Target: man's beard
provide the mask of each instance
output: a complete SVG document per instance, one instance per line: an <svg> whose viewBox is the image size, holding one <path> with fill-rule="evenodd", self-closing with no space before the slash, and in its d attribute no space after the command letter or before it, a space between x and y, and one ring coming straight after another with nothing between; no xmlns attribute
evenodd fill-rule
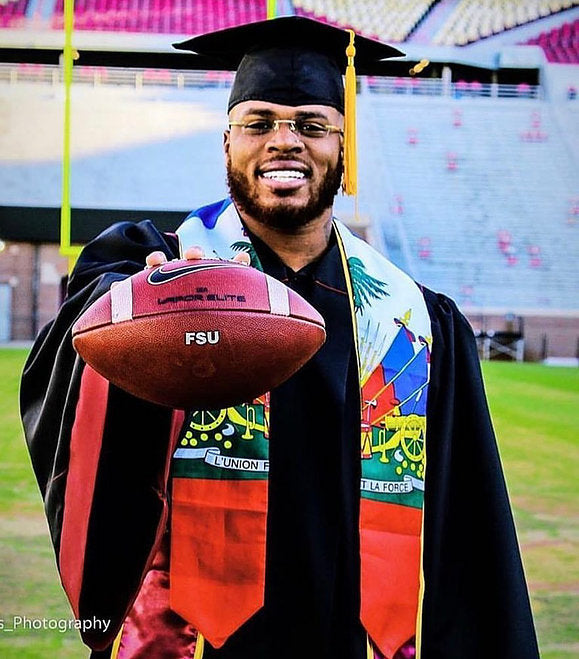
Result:
<svg viewBox="0 0 579 659"><path fill-rule="evenodd" d="M284 197L291 195L293 191L279 194L279 204L271 207L264 206L260 203L259 194L256 188L252 190L250 183L246 175L233 169L230 157L227 161L227 182L231 196L239 209L246 213L256 221L285 233L292 233L298 228L305 226L318 217L327 209L333 205L334 198L340 188L343 168L343 160L341 154L335 168L331 168L323 179L321 184L313 193L305 206L297 207L284 203Z"/></svg>

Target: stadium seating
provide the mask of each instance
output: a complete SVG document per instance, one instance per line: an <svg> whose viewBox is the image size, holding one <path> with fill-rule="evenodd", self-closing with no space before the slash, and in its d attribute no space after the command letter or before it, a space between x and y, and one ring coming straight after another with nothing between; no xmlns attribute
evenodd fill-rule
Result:
<svg viewBox="0 0 579 659"><path fill-rule="evenodd" d="M531 39L524 43L541 46L545 53L548 61L562 63L571 63L575 64L579 63L579 19L573 22L565 23L561 26L553 29L548 32L543 32L537 37Z"/></svg>
<svg viewBox="0 0 579 659"><path fill-rule="evenodd" d="M554 310L576 308L579 216L579 187L575 173L579 159L579 101L538 97L534 85L518 92L516 85L501 85L494 98L489 85L477 86L421 78L419 87L410 83L410 78L361 79L358 101L359 214L369 219L378 246L414 278L468 306ZM181 120L195 110L202 120L183 131L154 134L147 123L130 143L106 144L106 131L94 151L76 156L73 165L73 204L81 207L140 208L185 210L211 202L225 194L221 146L230 76L202 72L124 71L78 67L75 74L89 82L77 88L79 107L92 108L91 99L104 93L117 113L111 113L111 126L120 116L146 115L162 103L166 113L182 106ZM7 204L35 203L41 206L58 206L61 172L59 160L0 163L0 194ZM22 65L4 79L14 94L16 80L39 90L42 104L56 103L50 72L58 74L57 68ZM335 214L348 220L355 208L350 198L338 197Z"/></svg>
<svg viewBox="0 0 579 659"><path fill-rule="evenodd" d="M434 289L446 291L460 303L480 307L568 308L576 292L576 232L579 227L579 202L574 160L567 143L579 141L579 126L574 113L565 124L548 102L525 99L497 99L470 97L455 99L369 94L359 104L360 122L374 127L360 136L360 152L375 152L370 162L364 164L359 207L377 221L389 256L416 278ZM533 129L545 134L545 138L534 142L521 139L521 132ZM420 138L414 145L408 142L408 129L416 131ZM455 125L459 108L461 121Z"/></svg>
<svg viewBox="0 0 579 659"><path fill-rule="evenodd" d="M25 23L25 19L26 11L28 6L29 0L8 0L4 2L0 2L0 28L13 28L22 27Z"/></svg>
<svg viewBox="0 0 579 659"><path fill-rule="evenodd" d="M417 25L429 11L435 0L409 0L403 3L396 0L360 0L356 2L350 2L346 0L294 0L294 6L296 14L326 21L331 24L352 28L365 35L397 43L403 42Z"/></svg>
<svg viewBox="0 0 579 659"><path fill-rule="evenodd" d="M246 0L239 2L231 0L78 0L75 4L75 28L80 30L101 31L143 32L193 35L225 28L266 18L266 3L260 0ZM53 28L62 29L64 0L57 0L52 23Z"/></svg>
<svg viewBox="0 0 579 659"><path fill-rule="evenodd" d="M554 13L570 8L579 4L578 0L461 0L433 39L434 44L447 46L464 45L547 16Z"/></svg>

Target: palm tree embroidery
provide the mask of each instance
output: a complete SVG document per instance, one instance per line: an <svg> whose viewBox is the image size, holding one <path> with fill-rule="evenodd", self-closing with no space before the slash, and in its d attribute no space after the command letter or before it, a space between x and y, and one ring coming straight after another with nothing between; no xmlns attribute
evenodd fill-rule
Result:
<svg viewBox="0 0 579 659"><path fill-rule="evenodd" d="M239 240L235 242L231 245L231 249L238 252L245 252L249 254L250 258L250 266L263 271L262 267L257 254L253 245L248 241Z"/></svg>
<svg viewBox="0 0 579 659"><path fill-rule="evenodd" d="M347 261L352 283L355 312L363 313L364 308L371 303L371 299L379 299L391 295L386 291L387 284L367 273L364 263L358 257L349 257Z"/></svg>

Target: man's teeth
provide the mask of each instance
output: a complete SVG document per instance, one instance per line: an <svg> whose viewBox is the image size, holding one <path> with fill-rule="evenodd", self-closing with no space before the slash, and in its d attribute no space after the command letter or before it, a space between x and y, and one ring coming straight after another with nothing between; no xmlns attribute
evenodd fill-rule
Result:
<svg viewBox="0 0 579 659"><path fill-rule="evenodd" d="M306 178L303 172L296 170L275 170L271 171L263 172L262 176L265 178L280 181L294 180Z"/></svg>

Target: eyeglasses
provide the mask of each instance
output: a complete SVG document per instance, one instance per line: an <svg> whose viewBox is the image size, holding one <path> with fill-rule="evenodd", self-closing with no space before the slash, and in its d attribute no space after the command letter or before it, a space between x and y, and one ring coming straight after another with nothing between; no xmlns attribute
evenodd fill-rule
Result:
<svg viewBox="0 0 579 659"><path fill-rule="evenodd" d="M343 130L337 126L319 123L314 121L303 119L278 119L274 120L270 119L259 119L246 122L229 122L229 127L234 126L239 126L244 134L250 136L263 136L273 132L278 131L281 124L287 124L290 130L294 133L307 138L323 138L327 136L331 133L338 133L343 134Z"/></svg>

